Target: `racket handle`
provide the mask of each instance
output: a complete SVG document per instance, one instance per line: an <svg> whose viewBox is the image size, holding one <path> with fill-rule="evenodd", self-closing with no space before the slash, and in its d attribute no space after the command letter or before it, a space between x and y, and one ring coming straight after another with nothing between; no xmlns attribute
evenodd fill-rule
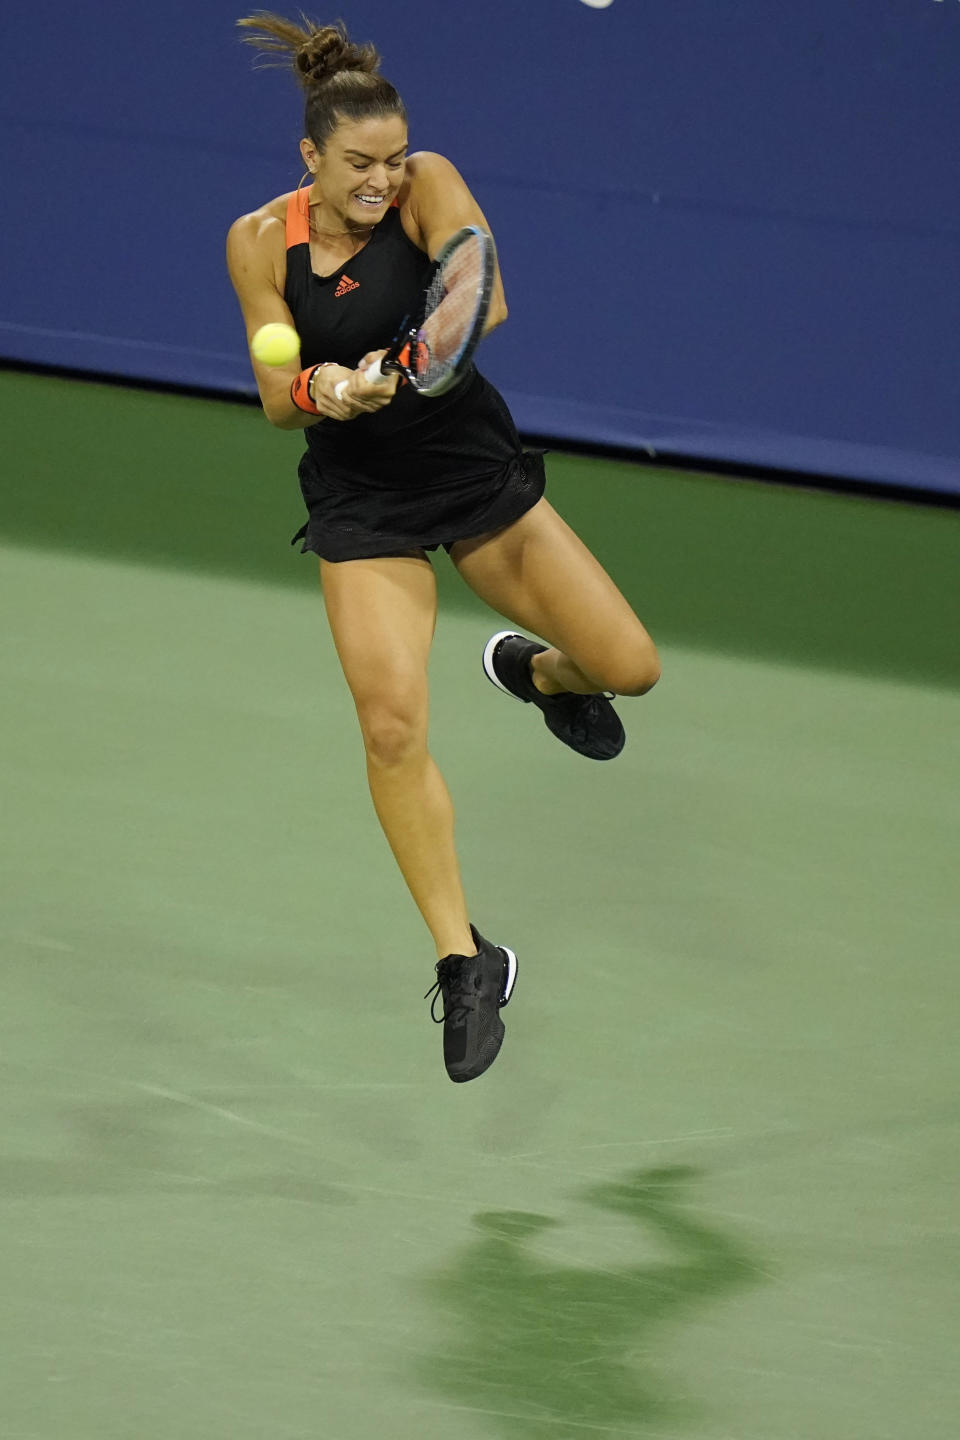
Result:
<svg viewBox="0 0 960 1440"><path fill-rule="evenodd" d="M335 396L338 401L343 401L345 389L348 383L348 379L343 379L336 384L334 391Z"/></svg>
<svg viewBox="0 0 960 1440"><path fill-rule="evenodd" d="M363 371L366 381L372 385L381 384L386 378L383 373L380 359L378 359Z"/></svg>

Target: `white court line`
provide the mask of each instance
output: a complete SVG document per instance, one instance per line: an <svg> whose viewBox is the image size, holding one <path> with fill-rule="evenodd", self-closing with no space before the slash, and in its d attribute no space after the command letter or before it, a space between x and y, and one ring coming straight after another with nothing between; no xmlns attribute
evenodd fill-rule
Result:
<svg viewBox="0 0 960 1440"><path fill-rule="evenodd" d="M138 1082L125 1082L144 1092L161 1097L267 1135L271 1137L285 1140L312 1151L319 1148L302 1137L248 1118L235 1112L187 1094L159 1086Z"/></svg>
<svg viewBox="0 0 960 1440"><path fill-rule="evenodd" d="M730 1127L722 1127L717 1129L684 1133L678 1136L658 1139L605 1142L594 1144L570 1146L559 1143L554 1146L528 1152L520 1152L501 1156L496 1158L515 1160L530 1160L559 1155L560 1158L587 1151L602 1150L618 1148L647 1148L665 1145L680 1144L692 1140L716 1137L733 1138L739 1133ZM755 1134L763 1134L768 1132L760 1131Z"/></svg>

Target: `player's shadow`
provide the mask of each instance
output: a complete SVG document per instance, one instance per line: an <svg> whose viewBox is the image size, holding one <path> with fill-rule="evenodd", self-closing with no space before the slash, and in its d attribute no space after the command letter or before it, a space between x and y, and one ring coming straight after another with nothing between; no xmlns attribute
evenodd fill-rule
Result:
<svg viewBox="0 0 960 1440"><path fill-rule="evenodd" d="M471 1412L508 1440L582 1440L591 1430L642 1433L647 1424L676 1422L691 1413L682 1396L655 1373L648 1358L663 1329L756 1282L764 1273L740 1241L693 1216L683 1201L696 1171L683 1167L642 1170L582 1192L578 1198L603 1210L620 1213L666 1240L676 1253L674 1259L591 1268L551 1261L548 1230L560 1223L548 1216L514 1211L479 1213L472 1218L479 1235L452 1264L422 1282L426 1295L440 1313L443 1339L416 1368L416 1379L447 1406Z"/></svg>

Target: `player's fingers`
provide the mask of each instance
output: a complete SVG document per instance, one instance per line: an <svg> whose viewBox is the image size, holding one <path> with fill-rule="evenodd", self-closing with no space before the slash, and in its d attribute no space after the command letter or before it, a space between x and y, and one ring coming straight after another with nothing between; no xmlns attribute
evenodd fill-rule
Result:
<svg viewBox="0 0 960 1440"><path fill-rule="evenodd" d="M368 403L366 397L358 392L348 379L343 379L335 386L333 403L338 413L338 418L351 419L357 415L378 408L376 404Z"/></svg>
<svg viewBox="0 0 960 1440"><path fill-rule="evenodd" d="M401 377L397 372L389 373L382 374L376 379L369 378L365 375L358 389L358 393L362 392L365 398L374 396L379 404L389 403L396 392Z"/></svg>
<svg viewBox="0 0 960 1440"><path fill-rule="evenodd" d="M392 392L380 387L375 388L361 380L354 382L340 381L335 390L335 402L352 408L366 411L380 409L392 396Z"/></svg>
<svg viewBox="0 0 960 1440"><path fill-rule="evenodd" d="M337 397L344 405L349 406L354 413L372 413L389 404L395 391L396 386L373 386L361 379L345 385Z"/></svg>
<svg viewBox="0 0 960 1440"><path fill-rule="evenodd" d="M368 386L375 386L380 393L392 397L396 391L400 378L396 371L387 373L377 372L375 376L370 376L365 373L388 353L385 349L367 353L359 363L358 370L363 374Z"/></svg>
<svg viewBox="0 0 960 1440"><path fill-rule="evenodd" d="M355 413L362 414L370 414L375 413L389 404L392 397L387 396L370 401L359 401L355 402L354 409Z"/></svg>

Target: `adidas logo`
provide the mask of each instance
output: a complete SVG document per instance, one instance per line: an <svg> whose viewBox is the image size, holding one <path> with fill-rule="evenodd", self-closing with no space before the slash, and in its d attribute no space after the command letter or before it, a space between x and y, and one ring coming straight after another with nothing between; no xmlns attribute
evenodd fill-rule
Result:
<svg viewBox="0 0 960 1440"><path fill-rule="evenodd" d="M339 298L352 290L359 288L359 282L352 281L349 276L344 272L335 291L335 298Z"/></svg>

